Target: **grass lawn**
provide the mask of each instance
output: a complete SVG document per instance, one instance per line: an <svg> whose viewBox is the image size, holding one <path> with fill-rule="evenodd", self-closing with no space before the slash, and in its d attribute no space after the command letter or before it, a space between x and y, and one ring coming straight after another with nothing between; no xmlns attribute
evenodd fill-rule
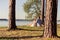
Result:
<svg viewBox="0 0 60 40"><path fill-rule="evenodd" d="M39 36L43 35L43 31L44 27L36 27L24 26L18 26L16 27L20 30L16 30L6 31L9 29L6 27L0 27L0 40L9 40L7 39L12 40L15 38L15 40L19 40L17 39L22 40L60 40L60 38L43 38ZM58 25L57 28L57 35L60 36L60 25Z"/></svg>

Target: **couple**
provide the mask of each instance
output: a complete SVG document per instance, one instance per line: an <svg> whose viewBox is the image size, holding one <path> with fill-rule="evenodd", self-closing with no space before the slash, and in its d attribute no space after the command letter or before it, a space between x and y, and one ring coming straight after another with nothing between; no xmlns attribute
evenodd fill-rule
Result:
<svg viewBox="0 0 60 40"><path fill-rule="evenodd" d="M34 18L34 19L31 25L30 26L32 27L37 26L41 26L42 22L39 16L38 18Z"/></svg>

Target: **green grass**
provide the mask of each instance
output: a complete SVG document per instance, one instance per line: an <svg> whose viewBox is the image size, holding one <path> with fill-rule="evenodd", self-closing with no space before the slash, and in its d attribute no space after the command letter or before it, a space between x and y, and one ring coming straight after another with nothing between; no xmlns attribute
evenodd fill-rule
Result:
<svg viewBox="0 0 60 40"><path fill-rule="evenodd" d="M17 26L17 28L25 29L32 30L43 30L44 27L36 27L24 26Z"/></svg>
<svg viewBox="0 0 60 40"><path fill-rule="evenodd" d="M11 31L7 31L7 29L6 29L7 27L0 27L0 38L2 35L3 37L23 37L26 36L27 37L27 36L39 36L43 34L44 27L30 27L30 26L26 26L25 24L24 26L17 26L17 28L22 29L22 30L11 30ZM47 39L44 38L40 38L40 37L22 38L18 40L60 40L60 38L47 38ZM57 25L57 35L60 36L60 25ZM0 39L0 40L13 40L12 38L9 39L6 39L6 38L4 39L4 38ZM1 31L2 29L3 31ZM6 29L6 30L5 29ZM5 31L4 30L5 30ZM17 40L17 39L16 39Z"/></svg>

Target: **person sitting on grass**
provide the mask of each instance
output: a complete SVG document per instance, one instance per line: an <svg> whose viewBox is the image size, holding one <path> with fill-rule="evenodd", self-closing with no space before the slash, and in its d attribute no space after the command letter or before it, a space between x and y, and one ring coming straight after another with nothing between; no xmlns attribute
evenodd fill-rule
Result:
<svg viewBox="0 0 60 40"><path fill-rule="evenodd" d="M37 20L37 24L38 28L40 26L42 26L42 19L41 21L40 16Z"/></svg>
<svg viewBox="0 0 60 40"><path fill-rule="evenodd" d="M39 16L38 18L36 17L35 17L32 22L32 23L28 25L32 27L36 26L34 27L38 26L38 27L42 26L42 22Z"/></svg>
<svg viewBox="0 0 60 40"><path fill-rule="evenodd" d="M37 26L37 22L36 18L35 18L32 23L31 26L32 27Z"/></svg>

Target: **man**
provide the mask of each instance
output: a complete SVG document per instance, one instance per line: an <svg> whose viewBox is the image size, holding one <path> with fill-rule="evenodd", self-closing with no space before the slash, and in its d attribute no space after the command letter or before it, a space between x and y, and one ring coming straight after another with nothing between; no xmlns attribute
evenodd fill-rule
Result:
<svg viewBox="0 0 60 40"><path fill-rule="evenodd" d="M40 18L40 16L37 20L37 26L41 26L42 22Z"/></svg>

